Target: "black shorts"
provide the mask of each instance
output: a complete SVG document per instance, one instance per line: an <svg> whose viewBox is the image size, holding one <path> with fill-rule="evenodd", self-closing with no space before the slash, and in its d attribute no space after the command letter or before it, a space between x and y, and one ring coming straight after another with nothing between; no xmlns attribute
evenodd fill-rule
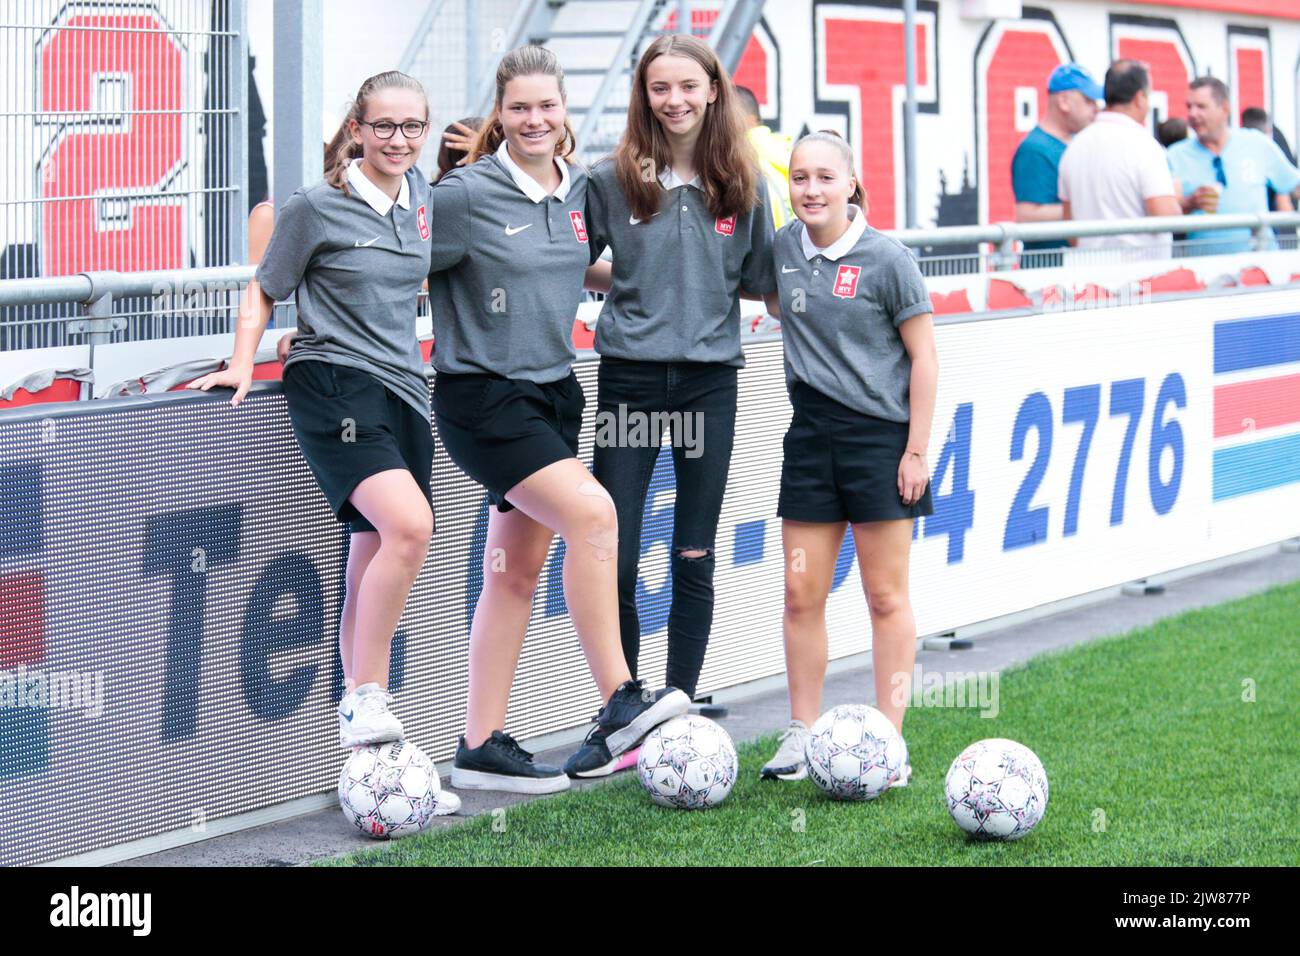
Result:
<svg viewBox="0 0 1300 956"><path fill-rule="evenodd" d="M364 370L320 360L302 359L288 366L283 373L283 387L289 415L300 449L337 519L351 524L352 532L378 530L348 500L358 483L376 473L400 468L409 471L432 507L431 480L434 443L431 425L413 406Z"/></svg>
<svg viewBox="0 0 1300 956"><path fill-rule="evenodd" d="M433 407L440 440L449 457L458 467L487 490L491 501L502 513L514 508L504 497L511 488L546 466L565 459L577 457L585 396L573 371L566 378L543 384L489 374L458 374L439 372L435 378Z"/></svg>
<svg viewBox="0 0 1300 956"><path fill-rule="evenodd" d="M904 505L897 486L898 468L908 442L909 424L880 419L851 409L801 382L796 382L791 395L794 413L785 437L778 511L779 517L806 522L864 522L911 518L934 513L930 485L914 505Z"/></svg>

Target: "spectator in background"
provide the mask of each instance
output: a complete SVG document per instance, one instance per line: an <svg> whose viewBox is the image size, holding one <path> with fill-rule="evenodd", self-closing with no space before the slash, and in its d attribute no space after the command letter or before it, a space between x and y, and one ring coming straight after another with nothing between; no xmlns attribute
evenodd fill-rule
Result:
<svg viewBox="0 0 1300 956"><path fill-rule="evenodd" d="M1147 127L1150 108L1150 76L1146 65L1133 60L1118 60L1106 72L1104 86L1105 108L1092 124L1075 136L1061 159L1058 192L1063 202L1065 219L1086 220L1135 219L1147 216L1178 216L1180 211L1166 154ZM1121 234L1101 237L1084 237L1074 241L1078 249L1099 249L1115 245L1146 250L1151 257L1168 257L1172 253L1170 232Z"/></svg>
<svg viewBox="0 0 1300 956"><path fill-rule="evenodd" d="M1184 119L1177 117L1172 117L1160 123L1157 128L1156 137L1160 144L1167 149L1177 143L1186 139L1189 132L1188 124Z"/></svg>
<svg viewBox="0 0 1300 956"><path fill-rule="evenodd" d="M1173 145L1186 139L1189 132L1188 125L1184 119L1177 117L1171 117L1158 124L1156 131L1156 138L1166 150ZM1173 240L1176 247L1176 254L1180 254L1181 248L1187 237L1185 233L1173 233ZM1181 196L1181 187L1179 182L1175 177L1174 182L1174 196Z"/></svg>
<svg viewBox="0 0 1300 956"><path fill-rule="evenodd" d="M1059 164L1061 157L1074 136L1093 122L1097 113L1097 101L1103 97L1103 89L1086 69L1074 63L1059 65L1048 78L1047 112L1040 122L1022 141L1013 156L1012 177L1016 222L1052 222L1064 219L1064 211L1058 193ZM1025 242L1021 265L1027 267L1040 267L1061 265L1060 252L1043 252L1068 248L1067 240Z"/></svg>
<svg viewBox="0 0 1300 956"><path fill-rule="evenodd" d="M1272 138L1290 162L1295 163L1296 158L1285 136L1272 123L1267 111L1258 107L1248 107L1242 111L1240 125L1244 128L1253 128Z"/></svg>
<svg viewBox="0 0 1300 956"><path fill-rule="evenodd" d="M1285 136L1272 124L1268 112L1258 107L1248 107L1242 111L1240 125L1244 128L1256 129L1270 137L1290 162L1296 164L1296 158ZM1296 205L1292 197L1279 196L1273 188L1268 186L1269 206L1270 211L1294 211ZM1285 236L1293 237L1296 233L1295 226L1276 227L1275 233L1280 237Z"/></svg>
<svg viewBox="0 0 1300 956"><path fill-rule="evenodd" d="M1188 91L1188 123L1196 135L1170 148L1169 157L1175 174L1182 184L1181 206L1184 213L1259 213L1268 211L1267 187L1271 185L1281 198L1300 187L1300 173L1270 138L1256 129L1230 129L1230 100L1227 86L1217 78L1207 76L1194 79ZM1202 254L1245 251L1254 247L1250 228L1226 230L1189 232L1188 239L1198 243L1196 251ZM1271 242L1271 229L1266 233Z"/></svg>
<svg viewBox="0 0 1300 956"><path fill-rule="evenodd" d="M746 135L758 156L766 187L769 207L773 216L774 228L779 229L792 219L793 214L789 194L788 174L793 141L790 136L772 130L762 123L758 101L754 93L746 87L736 86L737 100L747 131Z"/></svg>

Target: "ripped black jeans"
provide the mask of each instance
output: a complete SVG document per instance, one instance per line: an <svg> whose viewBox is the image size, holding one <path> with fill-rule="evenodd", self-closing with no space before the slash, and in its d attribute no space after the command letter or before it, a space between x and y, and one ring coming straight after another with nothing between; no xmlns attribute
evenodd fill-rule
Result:
<svg viewBox="0 0 1300 956"><path fill-rule="evenodd" d="M666 684L694 696L710 633L714 606L715 539L733 448L737 401L737 367L713 363L632 361L603 356L599 367L594 474L615 501L618 523L618 582L621 641L630 671L636 676L642 624L638 609L638 591L644 592L654 611L653 631L664 622L663 599L650 594L638 578L641 549L669 536L659 520L645 526L646 501L660 452L659 435L667 435L671 441L675 497L672 507L671 550L671 603L666 616L668 643ZM656 481L656 500L673 486L659 488Z"/></svg>

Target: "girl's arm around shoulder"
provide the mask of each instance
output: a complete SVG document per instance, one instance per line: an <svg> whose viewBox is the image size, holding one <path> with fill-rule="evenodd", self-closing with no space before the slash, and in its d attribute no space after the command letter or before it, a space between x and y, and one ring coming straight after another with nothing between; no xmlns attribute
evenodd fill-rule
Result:
<svg viewBox="0 0 1300 956"><path fill-rule="evenodd" d="M440 181L430 188L430 208L431 254L429 271L433 273L447 269L463 260L469 253L472 246L472 225L473 219L468 178L473 167L452 169Z"/></svg>
<svg viewBox="0 0 1300 956"><path fill-rule="evenodd" d="M602 258L597 260L586 269L584 280L584 288L589 291L608 295L612 287L612 264L610 260Z"/></svg>
<svg viewBox="0 0 1300 956"><path fill-rule="evenodd" d="M771 215L764 198L766 191L760 179L757 201L751 211L750 232L750 247L742 264L740 283L741 296L759 300L777 289L774 256L775 230Z"/></svg>

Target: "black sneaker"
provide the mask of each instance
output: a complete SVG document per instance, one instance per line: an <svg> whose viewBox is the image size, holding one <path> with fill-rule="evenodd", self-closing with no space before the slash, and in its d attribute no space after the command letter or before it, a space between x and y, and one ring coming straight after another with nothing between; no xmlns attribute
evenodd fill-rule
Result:
<svg viewBox="0 0 1300 956"><path fill-rule="evenodd" d="M665 688L655 691L643 689L641 682L635 679L624 682L613 694L597 718L598 727L604 730L604 744L612 758L616 757L635 746L655 727L674 717L686 714L690 705L690 699L685 693L675 688Z"/></svg>
<svg viewBox="0 0 1300 956"><path fill-rule="evenodd" d="M468 749L464 736L460 737L452 769L451 786L456 789L488 790L534 794L549 793L569 789L569 777L561 770L552 766L534 763L534 756L522 748L509 734L496 730L478 748Z"/></svg>
<svg viewBox="0 0 1300 956"><path fill-rule="evenodd" d="M590 731L581 747L569 757L564 766L565 773L571 777L598 777L612 774L619 761L619 757L612 756L606 744L606 731L598 722Z"/></svg>

